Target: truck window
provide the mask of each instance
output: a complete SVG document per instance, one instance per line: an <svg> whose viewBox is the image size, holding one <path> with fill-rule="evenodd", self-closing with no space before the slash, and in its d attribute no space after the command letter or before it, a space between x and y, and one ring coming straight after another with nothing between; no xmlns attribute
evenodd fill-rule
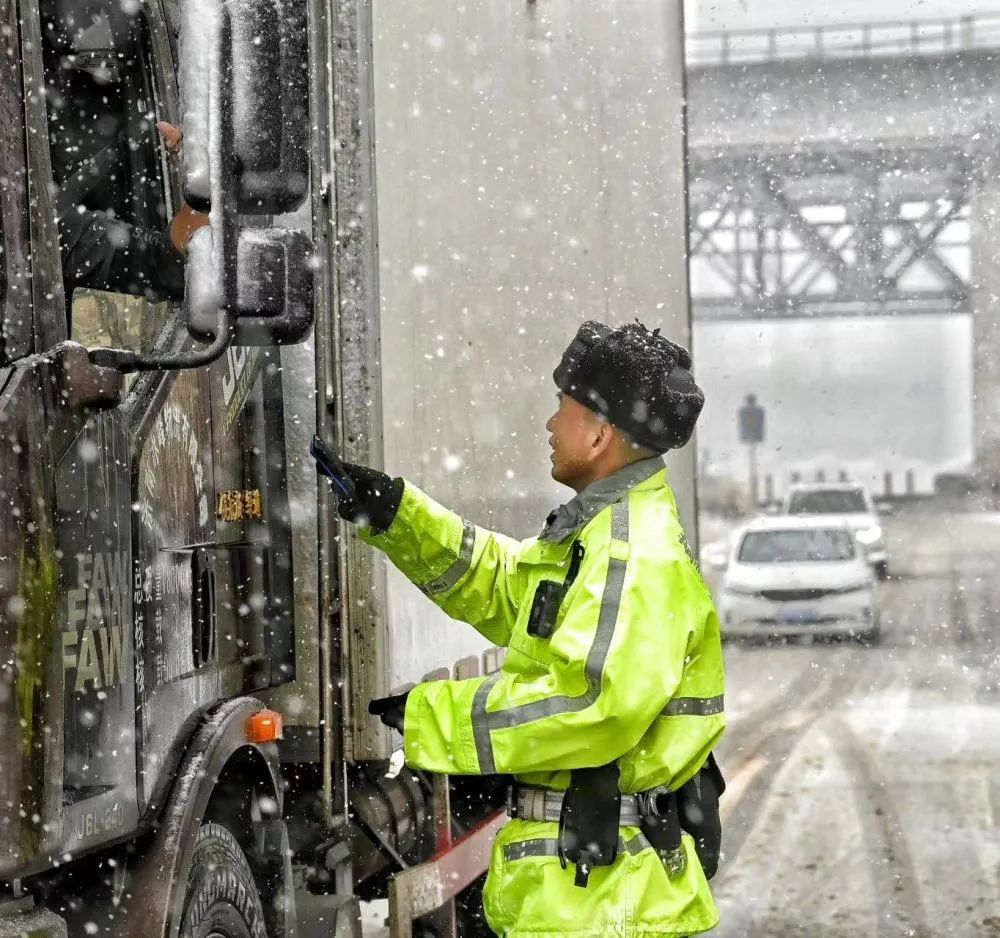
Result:
<svg viewBox="0 0 1000 938"><path fill-rule="evenodd" d="M156 129L156 106L146 31L141 18L123 18L116 0L113 9L98 9L86 17L50 15L43 22L50 149L57 194L63 273L69 309L71 338L87 346L117 346L148 352L170 316L168 298L183 292L183 260L170 249L167 236L168 202L162 151Z"/></svg>
<svg viewBox="0 0 1000 938"><path fill-rule="evenodd" d="M0 27L5 38L0 43L0 48L5 52L0 67L0 361L11 360L27 352L30 346L32 325L30 294L26 167L23 117L20 55L16 9L6 0L0 0Z"/></svg>

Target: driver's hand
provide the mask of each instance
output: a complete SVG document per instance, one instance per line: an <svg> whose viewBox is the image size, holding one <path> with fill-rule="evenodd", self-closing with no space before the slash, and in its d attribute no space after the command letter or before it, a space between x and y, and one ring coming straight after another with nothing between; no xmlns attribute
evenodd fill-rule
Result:
<svg viewBox="0 0 1000 938"><path fill-rule="evenodd" d="M181 129L166 121L160 121L155 125L163 141L165 148L172 159L177 159L180 155L183 136Z"/></svg>
<svg viewBox="0 0 1000 938"><path fill-rule="evenodd" d="M209 224L209 215L197 212L185 203L175 215L169 227L169 235L172 246L180 253L185 254L191 237L199 228ZM166 121L159 121L156 126L171 160L175 162L180 158L183 136L181 129Z"/></svg>
<svg viewBox="0 0 1000 938"><path fill-rule="evenodd" d="M191 238L198 229L209 224L209 215L197 212L188 205L184 203L171 221L169 229L169 235L172 246L182 254L186 254L188 244Z"/></svg>

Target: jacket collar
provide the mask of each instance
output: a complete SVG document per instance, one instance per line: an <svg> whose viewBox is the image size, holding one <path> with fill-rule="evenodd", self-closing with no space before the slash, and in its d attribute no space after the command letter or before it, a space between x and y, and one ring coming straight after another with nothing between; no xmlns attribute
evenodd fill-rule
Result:
<svg viewBox="0 0 1000 938"><path fill-rule="evenodd" d="M549 514L539 539L544 541L559 542L585 525L606 508L622 499L631 489L665 469L663 457L657 456L629 464L611 475L595 482Z"/></svg>

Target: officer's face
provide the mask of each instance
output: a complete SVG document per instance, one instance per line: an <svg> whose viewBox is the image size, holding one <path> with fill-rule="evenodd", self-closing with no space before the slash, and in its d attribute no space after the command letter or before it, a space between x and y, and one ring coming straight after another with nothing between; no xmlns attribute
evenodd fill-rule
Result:
<svg viewBox="0 0 1000 938"><path fill-rule="evenodd" d="M606 449L606 437L610 429L596 414L567 395L560 393L558 408L545 425L550 435L549 443L552 448L551 459L552 464L551 475L557 481L579 491L593 480L595 462Z"/></svg>

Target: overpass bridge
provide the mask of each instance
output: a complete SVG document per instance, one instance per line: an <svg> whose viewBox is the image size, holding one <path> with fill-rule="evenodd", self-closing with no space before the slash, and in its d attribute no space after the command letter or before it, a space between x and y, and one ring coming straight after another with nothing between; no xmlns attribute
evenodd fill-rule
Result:
<svg viewBox="0 0 1000 938"><path fill-rule="evenodd" d="M977 453L993 478L1000 476L1000 13L946 19L693 34L687 38L691 281L695 317L704 320L958 313L973 316L975 345L975 414Z"/></svg>

